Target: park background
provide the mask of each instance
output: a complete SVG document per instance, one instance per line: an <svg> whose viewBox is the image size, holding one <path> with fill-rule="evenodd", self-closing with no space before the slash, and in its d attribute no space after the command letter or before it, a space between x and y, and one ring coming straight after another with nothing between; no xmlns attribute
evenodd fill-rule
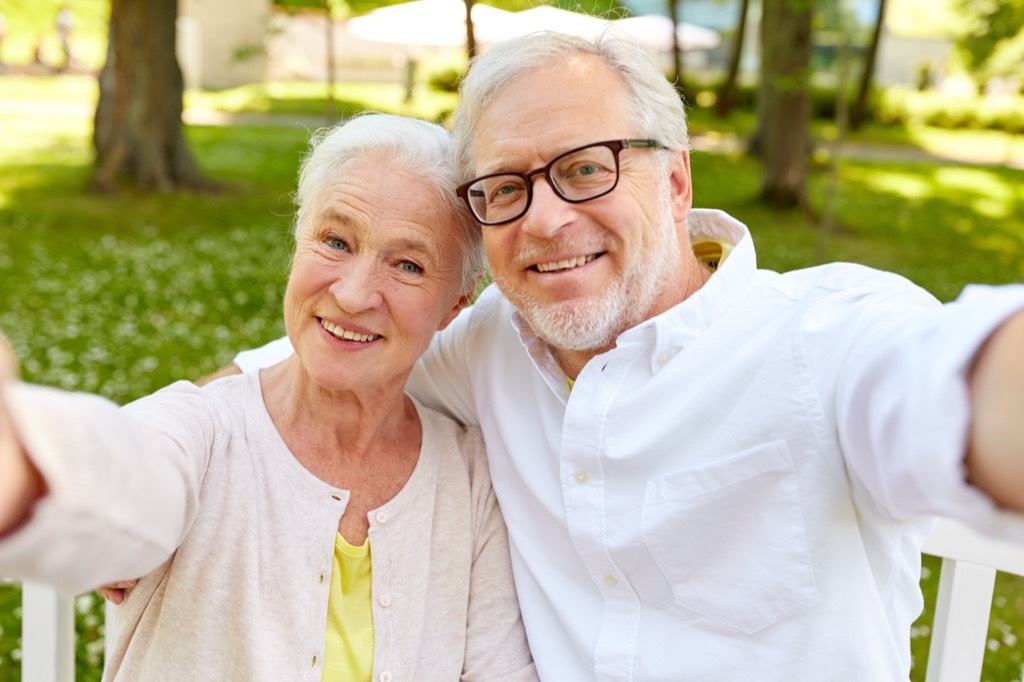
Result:
<svg viewBox="0 0 1024 682"><path fill-rule="evenodd" d="M0 327L12 340L25 379L68 389L97 392L123 404L177 379L198 377L229 362L236 352L282 335L281 302L290 253L291 198L297 166L312 130L368 108L444 121L458 102L453 87L466 65L465 41L443 46L351 45L347 25L387 3L370 0L267 3L258 38L215 49L204 43L202 22L216 24L217 0L163 0L139 4L174 6L179 15L176 52L185 76L182 90L169 93L185 105L178 127L203 181L147 185L125 171L99 189L94 131L99 75L106 61L112 0L66 2L75 15L69 64L53 25L60 3L49 0L0 0L8 31L0 46ZM722 37L719 45L700 54L662 55L670 78L679 66L693 138L694 205L724 209L752 227L762 267L783 270L846 259L903 273L946 301L956 297L964 284L1024 281L1024 102L1021 92L1024 0L989 3L966 0L780 0L810 6L813 43L805 89L813 116L787 124L810 143L801 158L804 182L787 209L775 206L770 162L745 150L763 122L757 33L761 2L751 0L731 112L716 114L738 34L740 1L687 0L630 6L596 1L572 4L578 12L614 17L676 11L676 21L702 21ZM1000 575L994 600L983 681L1021 681L1024 652L1024 581ZM102 607L95 593L77 597L77 680L97 680L102 663ZM20 680L20 589L0 584L0 681ZM882 26L879 54L900 39L914 46L889 65L875 65L864 119L855 131L850 118L877 27ZM915 682L923 677L938 562L925 557L923 586L929 604L911 633ZM525 0L493 1L504 10L522 11L536 4Z"/></svg>

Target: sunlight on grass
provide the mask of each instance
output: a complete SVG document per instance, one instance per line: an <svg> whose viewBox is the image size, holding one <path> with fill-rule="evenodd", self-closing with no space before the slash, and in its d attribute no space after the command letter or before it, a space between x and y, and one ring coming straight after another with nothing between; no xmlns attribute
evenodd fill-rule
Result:
<svg viewBox="0 0 1024 682"><path fill-rule="evenodd" d="M935 174L936 182L945 188L958 191L966 195L975 195L971 207L977 212L991 218L1007 218L1015 209L1015 200L1019 199L1024 201L1024 190L1018 185L1013 187L1008 183L1000 182L989 172L982 169L949 166L938 168Z"/></svg>
<svg viewBox="0 0 1024 682"><path fill-rule="evenodd" d="M6 103L21 101L64 101L89 104L94 105L98 98L99 92L97 79L93 76L78 75L27 76L13 75L4 75L0 80L0 100Z"/></svg>
<svg viewBox="0 0 1024 682"><path fill-rule="evenodd" d="M888 171L873 167L847 171L845 178L858 180L865 185L889 193L894 193L906 198L926 198L933 195L939 191L937 184L921 178L893 171Z"/></svg>
<svg viewBox="0 0 1024 682"><path fill-rule="evenodd" d="M923 149L936 154L952 154L958 158L973 159L978 162L991 163L1008 163L1012 161L1024 164L1024 136L996 130L951 130L927 126L913 125L907 128L908 138Z"/></svg>
<svg viewBox="0 0 1024 682"><path fill-rule="evenodd" d="M250 112L312 116L323 116L327 105L327 86L320 82L279 82L240 86L220 91L202 91L185 93L186 108L215 110L236 113ZM416 85L411 102L405 100L405 89L401 84L385 83L337 83L334 92L337 114L344 116L365 109L405 114L436 121L454 109L458 97L453 93L436 91L422 84Z"/></svg>

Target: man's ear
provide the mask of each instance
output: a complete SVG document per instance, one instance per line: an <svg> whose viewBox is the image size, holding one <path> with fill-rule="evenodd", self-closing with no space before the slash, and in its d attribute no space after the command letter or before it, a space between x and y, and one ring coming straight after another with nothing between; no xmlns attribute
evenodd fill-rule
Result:
<svg viewBox="0 0 1024 682"><path fill-rule="evenodd" d="M684 150L675 152L669 170L669 186L674 219L677 224L684 222L692 206L692 187L689 151Z"/></svg>

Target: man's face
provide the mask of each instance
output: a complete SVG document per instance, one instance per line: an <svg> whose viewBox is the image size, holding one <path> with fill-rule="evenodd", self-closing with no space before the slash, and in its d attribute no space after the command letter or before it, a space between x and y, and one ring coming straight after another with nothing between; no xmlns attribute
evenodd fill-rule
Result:
<svg viewBox="0 0 1024 682"><path fill-rule="evenodd" d="M612 193L578 205L561 200L543 178L534 178L533 199L527 214L511 223L483 228L484 244L494 280L539 336L557 349L572 351L598 351L610 347L619 333L673 305L680 280L680 239L687 241L677 228L688 212L690 195L688 156L675 153L668 178L654 155L672 152L625 148L620 154L620 179ZM526 172L542 166L564 151L591 143L639 136L626 115L626 88L620 77L594 57L577 56L554 65L533 70L510 82L485 108L474 132L474 161L477 176L502 171Z"/></svg>

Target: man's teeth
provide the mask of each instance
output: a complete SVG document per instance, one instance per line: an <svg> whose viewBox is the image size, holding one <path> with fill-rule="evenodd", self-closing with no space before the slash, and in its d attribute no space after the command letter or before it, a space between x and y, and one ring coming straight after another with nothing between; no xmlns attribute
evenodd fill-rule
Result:
<svg viewBox="0 0 1024 682"><path fill-rule="evenodd" d="M564 259L556 262L542 263L537 264L537 269L541 272L550 272L575 268L590 262L596 258L596 254L592 254L585 256L581 256L568 259Z"/></svg>
<svg viewBox="0 0 1024 682"><path fill-rule="evenodd" d="M347 330L321 318L320 322L322 327L331 334L340 339L361 342L370 342L380 337L376 335L363 334Z"/></svg>

